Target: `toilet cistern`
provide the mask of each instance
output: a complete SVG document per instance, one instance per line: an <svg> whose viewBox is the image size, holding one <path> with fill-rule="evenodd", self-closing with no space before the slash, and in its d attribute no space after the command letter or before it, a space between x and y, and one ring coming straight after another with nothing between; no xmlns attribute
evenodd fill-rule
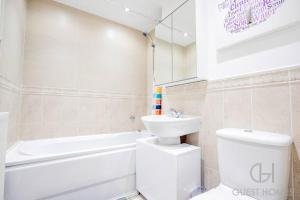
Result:
<svg viewBox="0 0 300 200"><path fill-rule="evenodd" d="M200 117L196 116L184 115L180 115L180 117L173 117L166 115L149 115L151 116L146 116L142 117L142 120L147 130L159 138L159 142L162 144L167 145L171 145L180 144L180 136L198 132L200 128L201 122Z"/></svg>
<svg viewBox="0 0 300 200"><path fill-rule="evenodd" d="M216 131L218 150L218 162L220 177L220 185L217 187L210 190L191 199L192 200L285 200L288 196L288 191L290 164L290 146L292 143L292 138L288 135L255 130L235 129L227 129L229 128Z"/></svg>

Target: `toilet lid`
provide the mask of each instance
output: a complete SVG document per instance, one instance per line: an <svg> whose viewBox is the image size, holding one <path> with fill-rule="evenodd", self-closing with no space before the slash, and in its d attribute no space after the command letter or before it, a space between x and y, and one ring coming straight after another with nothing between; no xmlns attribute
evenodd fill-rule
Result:
<svg viewBox="0 0 300 200"><path fill-rule="evenodd" d="M240 195L235 195L233 189L223 185L221 185L217 187L208 191L189 200L257 200L253 198L248 196Z"/></svg>

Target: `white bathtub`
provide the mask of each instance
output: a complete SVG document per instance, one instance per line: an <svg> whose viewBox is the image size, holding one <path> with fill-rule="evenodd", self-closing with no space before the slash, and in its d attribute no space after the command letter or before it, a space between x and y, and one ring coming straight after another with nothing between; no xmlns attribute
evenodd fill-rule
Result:
<svg viewBox="0 0 300 200"><path fill-rule="evenodd" d="M136 193L135 178L135 153L136 139L150 136L145 133L129 132L117 134L109 134L93 136L86 136L28 141L22 141L18 143L7 152L6 167L5 194L5 200L35 200L39 199L56 200L104 200L115 199Z"/></svg>

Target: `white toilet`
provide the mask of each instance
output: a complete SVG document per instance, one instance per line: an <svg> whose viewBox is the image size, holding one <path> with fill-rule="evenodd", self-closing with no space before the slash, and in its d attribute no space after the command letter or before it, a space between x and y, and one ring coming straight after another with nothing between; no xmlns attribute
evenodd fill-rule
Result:
<svg viewBox="0 0 300 200"><path fill-rule="evenodd" d="M193 200L286 200L288 193L289 170L290 156L290 147L292 140L290 136L279 134L265 132L236 129L223 129L218 131L217 130L218 144L218 158L221 184L217 187L207 192L190 199Z"/></svg>

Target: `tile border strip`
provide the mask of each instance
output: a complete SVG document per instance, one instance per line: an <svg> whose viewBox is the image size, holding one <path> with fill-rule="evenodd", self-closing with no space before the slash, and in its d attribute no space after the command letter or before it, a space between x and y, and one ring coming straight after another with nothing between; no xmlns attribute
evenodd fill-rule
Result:
<svg viewBox="0 0 300 200"><path fill-rule="evenodd" d="M208 82L208 86L207 88L208 92L214 92L228 90L236 89L240 89L256 87L260 87L276 85L283 84L296 83L300 82L300 67L293 67L295 68L291 68L275 70L266 72L261 72L253 74L247 75L243 75L232 78L227 78L220 80L216 80L210 81Z"/></svg>
<svg viewBox="0 0 300 200"><path fill-rule="evenodd" d="M4 89L8 91L15 92L13 93L18 93L19 95L20 91L20 87L17 86L8 79L6 78L1 74L0 75L0 88Z"/></svg>
<svg viewBox="0 0 300 200"><path fill-rule="evenodd" d="M22 86L21 93L22 91L22 95L40 95L57 96L78 97L102 98L114 98L118 99L135 98L146 98L147 95L145 93L144 95L140 94L134 95L136 94L131 94L112 92L103 91L91 90L82 90L78 89L62 88L49 88L45 87L27 86Z"/></svg>
<svg viewBox="0 0 300 200"><path fill-rule="evenodd" d="M265 72L261 72L253 74L237 76L232 78L228 78L217 80L207 81L207 91L212 92L235 89L240 89L254 87L259 87L275 85L281 84L296 83L300 83L300 67L289 68L276 70ZM12 82L0 74L0 88L16 93L20 93L23 95L43 95L58 96L81 97L86 97L103 98L107 97L118 98L129 98L138 97L142 98L147 96L147 94L133 94L113 92L105 91L89 90L85 90L66 88L57 88L30 86L23 85L21 88L12 83Z"/></svg>

